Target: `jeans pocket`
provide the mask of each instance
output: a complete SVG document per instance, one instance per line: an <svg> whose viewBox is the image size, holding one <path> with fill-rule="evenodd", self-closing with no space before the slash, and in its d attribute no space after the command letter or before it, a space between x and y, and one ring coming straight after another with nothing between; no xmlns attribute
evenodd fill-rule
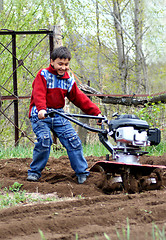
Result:
<svg viewBox="0 0 166 240"><path fill-rule="evenodd" d="M49 147L50 145L50 139L49 134L44 134L42 138L42 146L45 147Z"/></svg>
<svg viewBox="0 0 166 240"><path fill-rule="evenodd" d="M77 135L73 135L73 136L69 138L69 142L74 149L75 147L75 149L81 146L81 142L78 136Z"/></svg>

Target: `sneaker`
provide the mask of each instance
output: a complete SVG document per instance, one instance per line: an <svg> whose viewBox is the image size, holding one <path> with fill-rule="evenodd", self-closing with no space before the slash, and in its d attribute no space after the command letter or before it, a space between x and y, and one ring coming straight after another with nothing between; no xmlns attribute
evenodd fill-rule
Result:
<svg viewBox="0 0 166 240"><path fill-rule="evenodd" d="M87 175L84 174L80 174L78 177L78 182L79 184L83 184L86 180L87 179Z"/></svg>
<svg viewBox="0 0 166 240"><path fill-rule="evenodd" d="M36 182L38 181L38 177L35 175L28 175L27 180L27 181L31 181Z"/></svg>

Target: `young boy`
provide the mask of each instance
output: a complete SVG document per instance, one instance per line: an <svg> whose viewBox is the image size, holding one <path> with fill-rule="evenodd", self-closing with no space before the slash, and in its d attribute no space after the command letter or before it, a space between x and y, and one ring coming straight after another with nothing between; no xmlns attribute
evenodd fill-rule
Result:
<svg viewBox="0 0 166 240"><path fill-rule="evenodd" d="M83 155L81 142L77 134L69 121L57 114L54 118L48 117L46 119L45 115L48 111L56 109L60 112L63 112L63 108L65 104L65 96L75 105L87 114L98 116L101 112L97 106L82 92L78 88L75 81L68 75L69 63L71 59L71 53L67 48L62 46L53 50L49 67L39 71L32 85L33 89L30 103L29 116L33 130L37 138L37 143L35 143L33 154L33 160L28 171L27 181L37 181L41 176L41 172L45 167L49 157L52 141L50 131L52 131L59 139L62 144L67 150L68 155L72 169L74 170L78 179L78 183L81 184L86 181L87 176L89 175L89 171L87 171L88 165L86 160Z"/></svg>

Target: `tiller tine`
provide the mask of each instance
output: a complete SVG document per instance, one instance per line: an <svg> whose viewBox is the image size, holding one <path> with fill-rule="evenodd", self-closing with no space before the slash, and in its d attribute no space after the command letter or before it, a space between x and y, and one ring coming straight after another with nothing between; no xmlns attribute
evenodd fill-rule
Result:
<svg viewBox="0 0 166 240"><path fill-rule="evenodd" d="M123 190L128 193L133 193L140 192L146 190L151 190L160 189L163 183L162 180L162 169L166 169L166 166L150 165L145 164L143 165L131 164L127 164L119 162L105 161L97 161L90 169L90 171L95 172L100 172L101 176L98 183L97 182L97 186L103 190L103 192L108 193L120 190Z"/></svg>

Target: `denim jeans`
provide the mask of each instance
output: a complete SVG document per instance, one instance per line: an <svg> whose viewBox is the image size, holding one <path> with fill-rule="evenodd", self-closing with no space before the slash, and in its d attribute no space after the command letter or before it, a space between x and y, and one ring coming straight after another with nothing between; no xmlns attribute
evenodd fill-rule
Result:
<svg viewBox="0 0 166 240"><path fill-rule="evenodd" d="M36 116L31 117L30 119L34 133L36 134L37 140L33 152L33 160L30 165L30 169L28 171L28 175L32 174L37 176L38 178L41 177L41 172L45 167L47 163L49 156L52 143L51 130L57 136L64 147L66 148L72 169L75 171L76 175L83 174L89 175L89 171L87 171L88 165L86 160L83 155L82 145L79 137L69 121L60 115L56 114L54 118L48 117L41 120ZM57 111L63 111L61 108Z"/></svg>

